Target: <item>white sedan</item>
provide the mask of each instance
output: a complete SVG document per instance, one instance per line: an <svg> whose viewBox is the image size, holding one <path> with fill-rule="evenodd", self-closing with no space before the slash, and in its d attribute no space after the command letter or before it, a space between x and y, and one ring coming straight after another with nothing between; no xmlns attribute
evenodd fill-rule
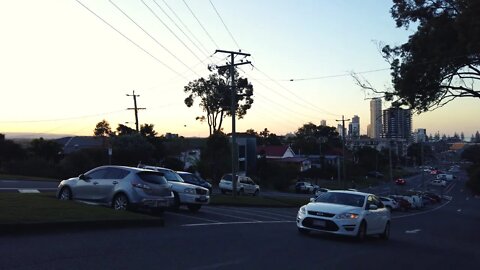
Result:
<svg viewBox="0 0 480 270"><path fill-rule="evenodd" d="M368 235L379 235L384 239L388 239L390 232L390 223L391 221L390 212L383 204L378 197L372 194L352 191L339 191L326 192L314 199L308 204L301 207L298 212L296 222L299 232L303 234L307 234L311 231L315 231L356 237L361 241Z"/></svg>

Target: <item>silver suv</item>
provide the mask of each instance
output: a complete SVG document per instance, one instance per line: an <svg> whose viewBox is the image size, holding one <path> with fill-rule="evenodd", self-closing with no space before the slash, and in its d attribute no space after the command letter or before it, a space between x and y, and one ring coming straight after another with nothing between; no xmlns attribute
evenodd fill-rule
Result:
<svg viewBox="0 0 480 270"><path fill-rule="evenodd" d="M144 165L140 164L139 167L159 172L163 174L167 180L172 186L172 190L174 194L174 203L171 207L175 210L179 210L180 205L186 205L191 212L195 212L199 210L201 206L209 203L210 198L208 189L194 185L186 183L176 172L170 169L161 167L152 166Z"/></svg>
<svg viewBox="0 0 480 270"><path fill-rule="evenodd" d="M57 189L57 198L64 200L70 200L72 199L93 202L110 206L116 210L123 210L141 207L149 208L156 212L161 212L173 204L174 196L171 190L171 186L167 181L163 175L157 172L132 167L120 166L100 166L76 177L61 181Z"/></svg>

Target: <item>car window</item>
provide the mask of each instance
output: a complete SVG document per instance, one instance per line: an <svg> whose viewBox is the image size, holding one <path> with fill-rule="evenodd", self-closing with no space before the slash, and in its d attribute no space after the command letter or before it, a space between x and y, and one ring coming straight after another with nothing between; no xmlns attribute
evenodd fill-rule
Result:
<svg viewBox="0 0 480 270"><path fill-rule="evenodd" d="M222 179L223 180L228 181L232 181L232 175L231 174L227 174L223 176Z"/></svg>
<svg viewBox="0 0 480 270"><path fill-rule="evenodd" d="M106 179L115 179L119 180L125 178L129 173L129 171L127 170L122 169L118 168L108 168L107 171L105 178Z"/></svg>
<svg viewBox="0 0 480 270"><path fill-rule="evenodd" d="M140 177L140 178L142 181L155 184L167 184L167 179L160 173L155 172L143 171L136 174Z"/></svg>
<svg viewBox="0 0 480 270"><path fill-rule="evenodd" d="M201 183L196 175L192 174L182 173L183 174L179 174L182 178L184 180L187 182L192 183Z"/></svg>
<svg viewBox="0 0 480 270"><path fill-rule="evenodd" d="M160 172L163 173L164 177L169 181L178 182L184 182L184 181L178 174L173 171L165 169L156 169Z"/></svg>
<svg viewBox="0 0 480 270"><path fill-rule="evenodd" d="M85 175L87 179L104 179L107 173L107 168L101 168L99 169L95 169L91 171L86 173Z"/></svg>
<svg viewBox="0 0 480 270"><path fill-rule="evenodd" d="M337 204L353 206L358 207L362 207L364 203L365 199L365 196L357 194L353 194L337 192L325 192L327 193L323 193L316 198L314 202L319 202Z"/></svg>

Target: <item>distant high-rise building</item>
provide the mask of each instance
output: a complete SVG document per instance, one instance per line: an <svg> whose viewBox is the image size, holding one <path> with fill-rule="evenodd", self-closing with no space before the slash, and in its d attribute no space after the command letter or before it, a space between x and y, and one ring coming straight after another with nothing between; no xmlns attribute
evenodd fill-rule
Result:
<svg viewBox="0 0 480 270"><path fill-rule="evenodd" d="M346 131L347 128L344 128L344 131L342 131L342 124L338 124L337 127L337 132L338 132L340 137L343 137L345 135L346 137L347 133L347 129Z"/></svg>
<svg viewBox="0 0 480 270"><path fill-rule="evenodd" d="M369 138L373 138L372 133L372 129L371 131L372 127L371 129L371 124L368 124L367 127L367 135Z"/></svg>
<svg viewBox="0 0 480 270"><path fill-rule="evenodd" d="M375 98L370 101L370 133L369 137L376 139L378 139L381 137L382 129L382 103L380 98Z"/></svg>
<svg viewBox="0 0 480 270"><path fill-rule="evenodd" d="M422 128L418 128L420 129L416 129L413 135L413 139L415 143L426 142L427 138L426 129Z"/></svg>
<svg viewBox="0 0 480 270"><path fill-rule="evenodd" d="M358 116L356 115L355 114L352 118L352 121L349 123L348 134L350 138L359 138L360 136L360 120Z"/></svg>
<svg viewBox="0 0 480 270"><path fill-rule="evenodd" d="M412 119L411 110L407 109L403 109L398 107L392 107L383 111L383 128L382 137L390 139L403 139L410 140L412 136Z"/></svg>
<svg viewBox="0 0 480 270"><path fill-rule="evenodd" d="M326 126L327 124L326 125L326 120L321 120L320 122L320 126Z"/></svg>

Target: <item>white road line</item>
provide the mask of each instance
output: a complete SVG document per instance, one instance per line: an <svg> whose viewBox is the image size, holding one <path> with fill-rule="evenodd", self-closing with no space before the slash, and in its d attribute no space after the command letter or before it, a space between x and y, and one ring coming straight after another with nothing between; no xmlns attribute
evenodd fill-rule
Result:
<svg viewBox="0 0 480 270"><path fill-rule="evenodd" d="M224 222L210 223L206 223L188 224L181 225L184 227L192 227L201 226L220 225L229 225L248 224L263 224L282 223L294 223L297 221L245 221L243 222Z"/></svg>
<svg viewBox="0 0 480 270"><path fill-rule="evenodd" d="M23 193L40 193L40 191L36 189L18 189L18 192Z"/></svg>
<svg viewBox="0 0 480 270"><path fill-rule="evenodd" d="M260 213L264 214L273 215L271 216L276 216L284 218L295 218L297 213L295 213L295 214L291 216L283 214L275 213L277 212L272 212L264 211L256 209L251 209L252 212Z"/></svg>
<svg viewBox="0 0 480 270"><path fill-rule="evenodd" d="M432 212L437 210L445 206L451 202L452 201L447 201L446 203L437 207L436 208L421 212L410 214L403 215L401 216L391 217L391 219L397 219L402 218L415 216L424 214Z"/></svg>
<svg viewBox="0 0 480 270"><path fill-rule="evenodd" d="M237 212L238 213L242 213L246 215L256 216L266 218L273 218L278 220L282 220L277 217L269 217L264 214L255 213L251 213L254 211L237 210L239 209L233 208L226 208L216 207L212 209L215 209L229 211Z"/></svg>
<svg viewBox="0 0 480 270"><path fill-rule="evenodd" d="M192 216L183 214L168 212L164 212L164 215L169 215L183 217L205 221L211 222L213 223L217 223L220 221L216 220L213 220L200 217Z"/></svg>
<svg viewBox="0 0 480 270"><path fill-rule="evenodd" d="M415 229L413 230L408 230L404 232L407 234L415 234L421 231L421 229Z"/></svg>
<svg viewBox="0 0 480 270"><path fill-rule="evenodd" d="M254 219L248 218L244 218L232 215L225 214L221 213L213 212L215 211L210 211L205 209L205 210L202 211L207 212L217 215L224 216L238 219L245 220L249 221L260 222L260 221Z"/></svg>
<svg viewBox="0 0 480 270"><path fill-rule="evenodd" d="M461 212L462 210L463 209L458 209L457 212Z"/></svg>
<svg viewBox="0 0 480 270"><path fill-rule="evenodd" d="M53 191L58 189L56 188L26 188L29 189L44 190L51 190ZM19 187L15 188L0 188L0 190L23 190L23 188L18 188Z"/></svg>

